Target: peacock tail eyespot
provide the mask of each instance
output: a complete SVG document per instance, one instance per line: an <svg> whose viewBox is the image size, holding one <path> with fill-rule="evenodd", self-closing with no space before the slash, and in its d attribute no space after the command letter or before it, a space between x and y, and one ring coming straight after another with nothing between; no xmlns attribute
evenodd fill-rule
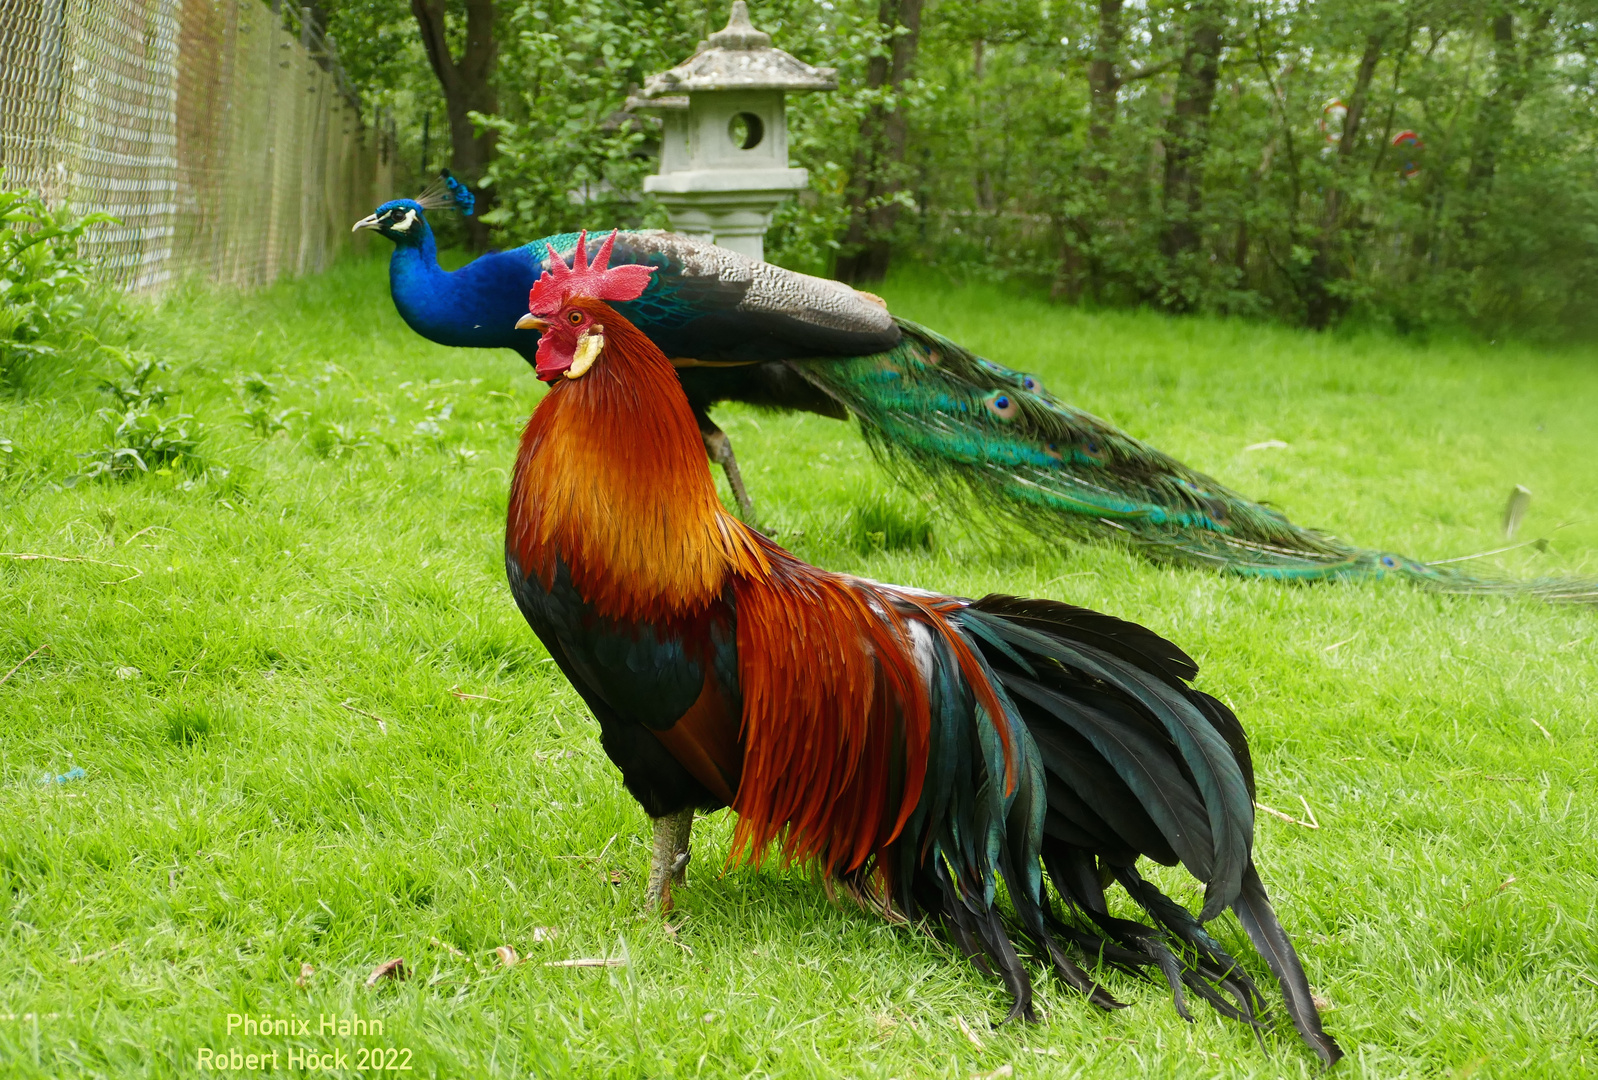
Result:
<svg viewBox="0 0 1598 1080"><path fill-rule="evenodd" d="M1023 388L1028 391L1036 393L1042 391L1041 382L1031 375L1024 375L1022 381Z"/></svg>
<svg viewBox="0 0 1598 1080"><path fill-rule="evenodd" d="M1396 568L1398 564L1397 559L1391 555L1382 555L1379 560L1382 566L1389 568Z"/></svg>
<svg viewBox="0 0 1598 1080"><path fill-rule="evenodd" d="M1016 400L1009 394L1003 391L993 391L985 397L984 402L989 411L1003 420L1011 420L1019 413L1019 406Z"/></svg>
<svg viewBox="0 0 1598 1080"><path fill-rule="evenodd" d="M1063 455L1055 442L1046 443L1045 455L1057 462L1063 462Z"/></svg>

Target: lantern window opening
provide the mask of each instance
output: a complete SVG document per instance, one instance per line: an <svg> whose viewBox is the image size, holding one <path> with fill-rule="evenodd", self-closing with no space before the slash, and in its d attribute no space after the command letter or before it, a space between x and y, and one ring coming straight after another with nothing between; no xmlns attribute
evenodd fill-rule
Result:
<svg viewBox="0 0 1598 1080"><path fill-rule="evenodd" d="M759 146L764 136L764 124L757 114L745 110L733 115L728 124L728 134L733 144L740 150L752 150Z"/></svg>

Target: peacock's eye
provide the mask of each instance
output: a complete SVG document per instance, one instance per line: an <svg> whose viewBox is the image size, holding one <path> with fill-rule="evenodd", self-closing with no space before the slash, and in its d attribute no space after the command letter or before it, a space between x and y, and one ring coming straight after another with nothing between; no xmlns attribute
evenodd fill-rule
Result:
<svg viewBox="0 0 1598 1080"><path fill-rule="evenodd" d="M582 314L577 311L573 311L568 316L569 320L574 326L580 324L582 321Z"/></svg>

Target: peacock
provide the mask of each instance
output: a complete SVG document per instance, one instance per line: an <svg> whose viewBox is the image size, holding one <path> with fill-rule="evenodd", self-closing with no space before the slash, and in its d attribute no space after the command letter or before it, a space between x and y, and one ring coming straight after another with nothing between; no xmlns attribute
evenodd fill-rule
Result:
<svg viewBox="0 0 1598 1080"><path fill-rule="evenodd" d="M1598 582L1560 579L1514 582L1482 578L1392 552L1361 548L1292 521L1098 418L1052 397L1035 376L994 363L917 323L892 315L880 299L840 283L788 271L695 239L660 231L618 232L612 260L655 268L643 294L616 307L673 361L710 458L722 466L746 520L754 513L730 440L708 413L724 400L857 420L868 444L899 481L982 507L1054 543L1067 538L1117 543L1153 560L1278 581L1401 578L1445 592L1532 594L1551 601L1598 603ZM470 214L472 194L446 173L427 193L385 203L353 228L375 230L396 244L390 262L391 297L404 321L421 336L448 346L513 349L533 363L537 336L513 328L552 250L569 259L579 234L561 234L482 256L453 272L442 270L426 211L451 207Z"/></svg>

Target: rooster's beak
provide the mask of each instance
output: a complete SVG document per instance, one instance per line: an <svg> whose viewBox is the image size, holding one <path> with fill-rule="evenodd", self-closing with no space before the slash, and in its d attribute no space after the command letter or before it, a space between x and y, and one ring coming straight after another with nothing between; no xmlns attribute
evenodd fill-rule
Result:
<svg viewBox="0 0 1598 1080"><path fill-rule="evenodd" d="M379 221L376 214L372 214L362 219L355 223L352 229L352 233L357 232L363 229L377 229L379 226Z"/></svg>
<svg viewBox="0 0 1598 1080"><path fill-rule="evenodd" d="M520 318L514 327L519 330L535 330L542 331L548 328L548 322L529 313Z"/></svg>

